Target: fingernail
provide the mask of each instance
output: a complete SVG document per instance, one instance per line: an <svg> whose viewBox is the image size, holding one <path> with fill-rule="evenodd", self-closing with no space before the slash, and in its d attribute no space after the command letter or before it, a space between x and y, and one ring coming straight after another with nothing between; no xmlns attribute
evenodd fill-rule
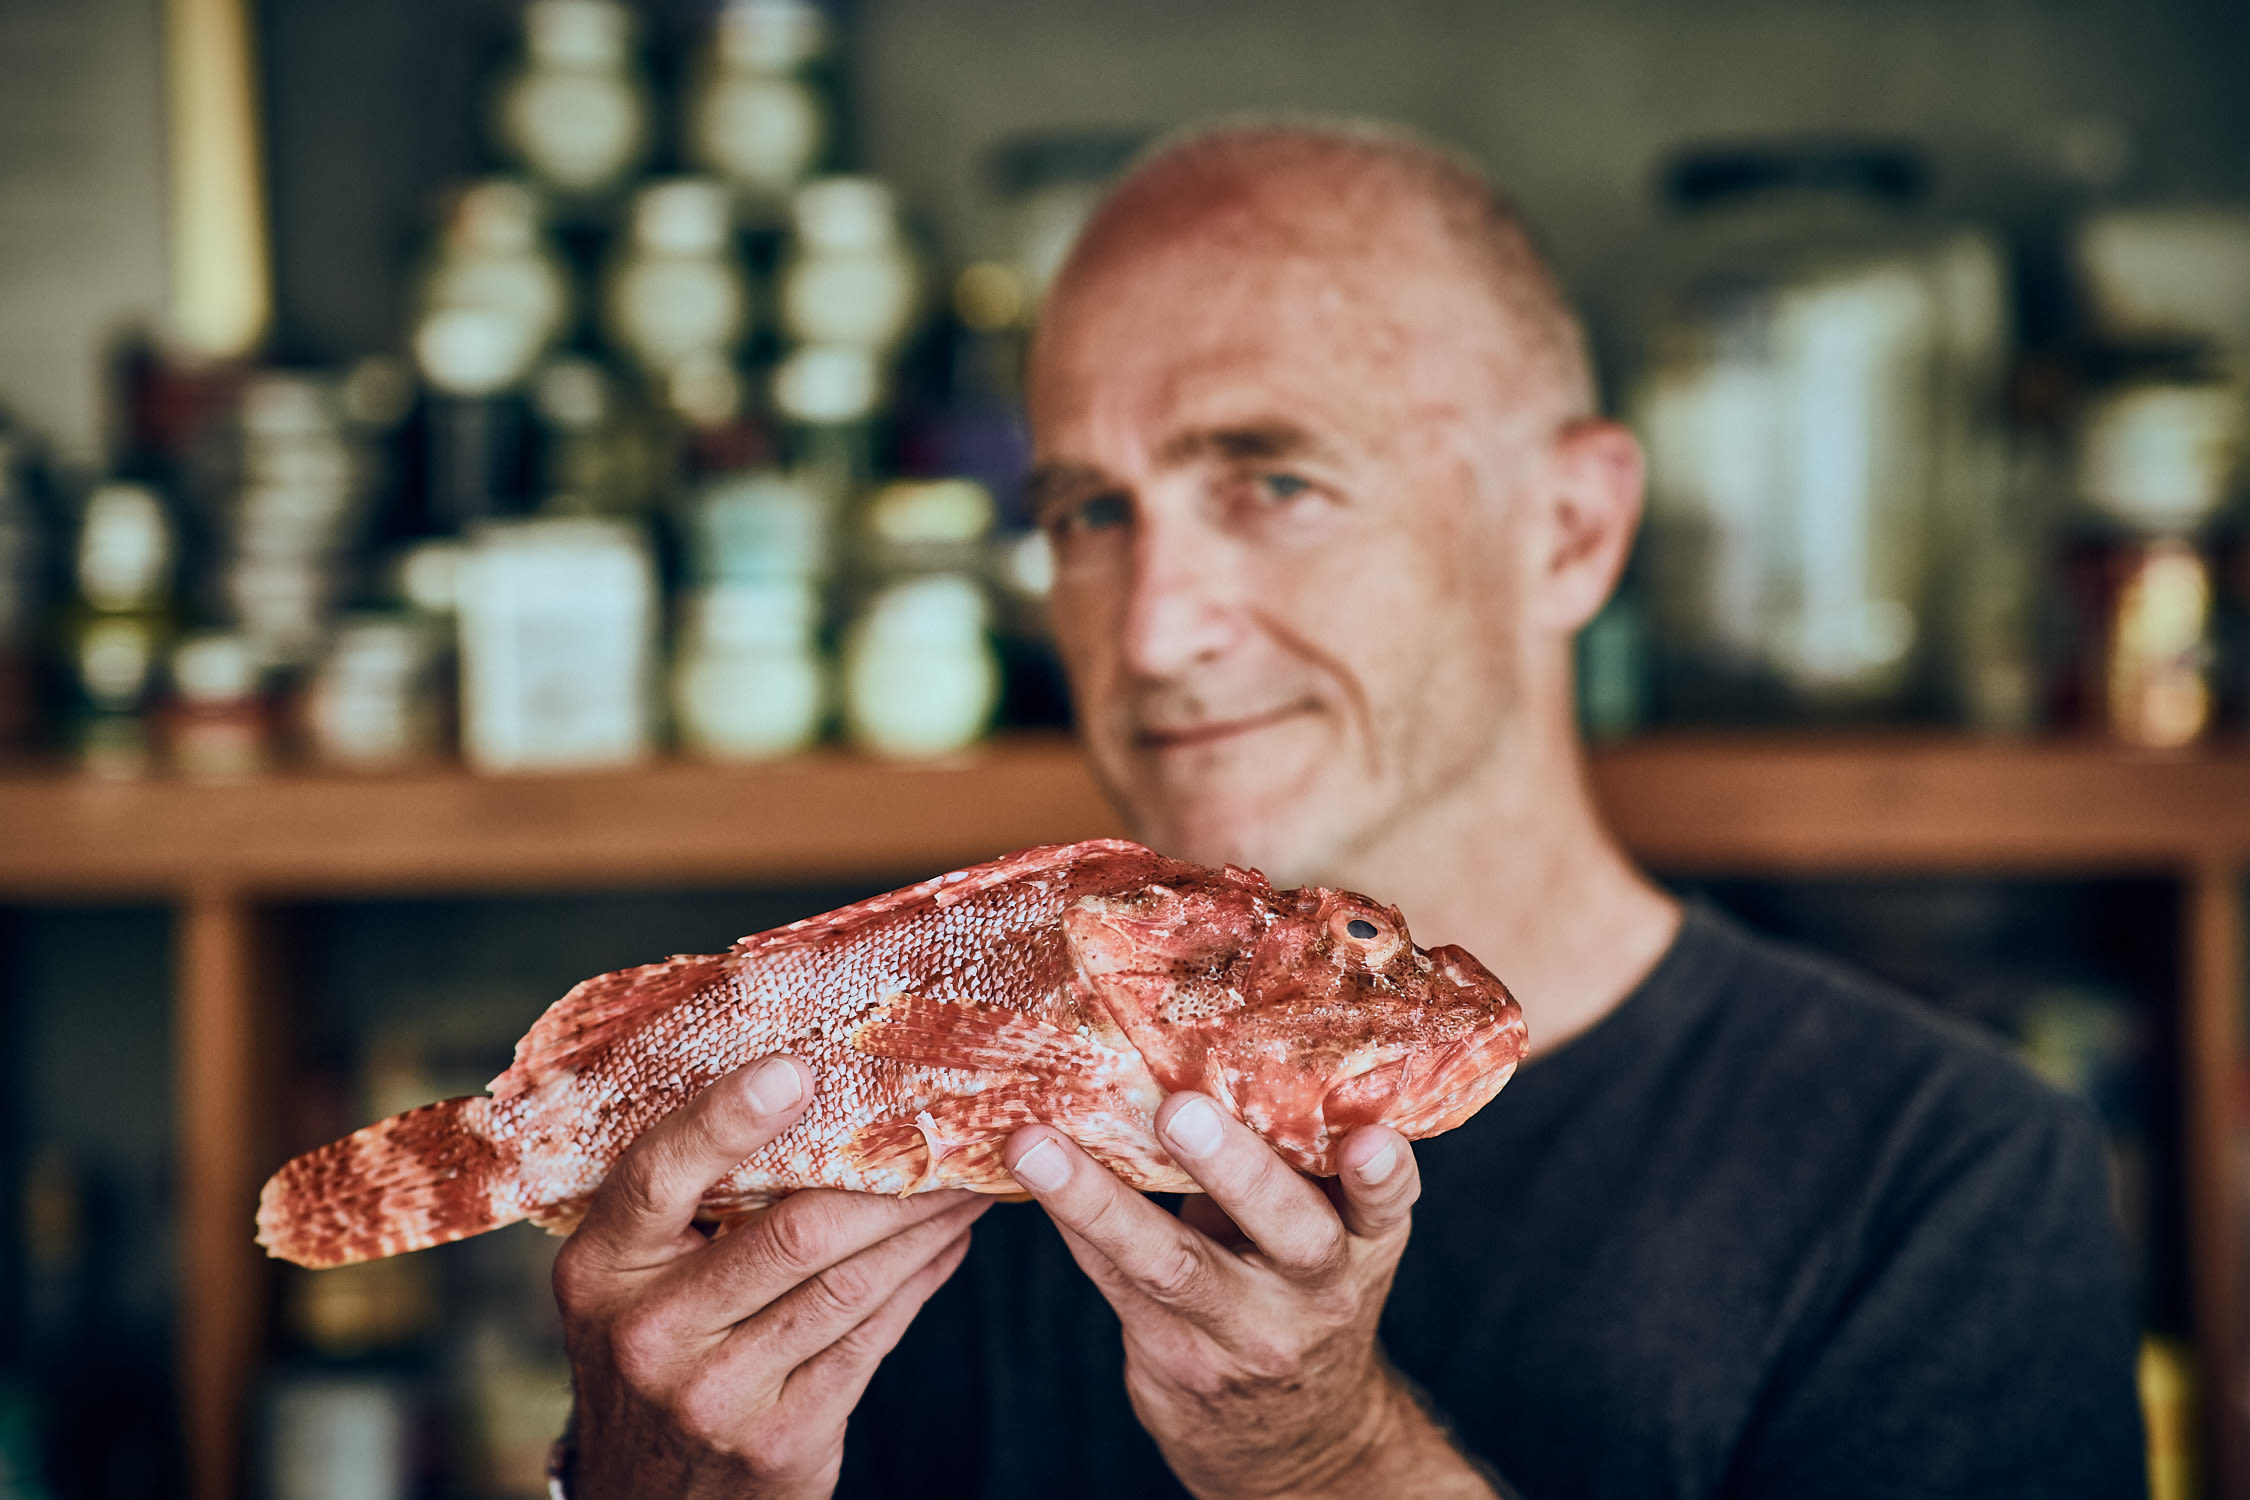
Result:
<svg viewBox="0 0 2250 1500"><path fill-rule="evenodd" d="M1202 1099L1195 1099L1185 1104L1172 1114L1166 1127L1166 1136L1187 1155L1200 1158L1217 1149L1223 1137L1222 1128L1214 1108Z"/></svg>
<svg viewBox="0 0 2250 1500"><path fill-rule="evenodd" d="M761 1063L751 1074L745 1086L750 1102L762 1113L778 1113L795 1105L802 1096L802 1083L798 1070L786 1060L775 1058Z"/></svg>
<svg viewBox="0 0 2250 1500"><path fill-rule="evenodd" d="M1042 1140L1016 1162L1011 1171L1018 1180L1033 1190L1050 1191L1060 1187L1070 1176L1070 1163L1055 1142L1051 1138Z"/></svg>
<svg viewBox="0 0 2250 1500"><path fill-rule="evenodd" d="M1400 1163L1400 1153L1395 1143L1386 1143L1379 1151L1356 1168L1356 1174L1361 1181L1370 1186L1382 1183L1393 1175Z"/></svg>

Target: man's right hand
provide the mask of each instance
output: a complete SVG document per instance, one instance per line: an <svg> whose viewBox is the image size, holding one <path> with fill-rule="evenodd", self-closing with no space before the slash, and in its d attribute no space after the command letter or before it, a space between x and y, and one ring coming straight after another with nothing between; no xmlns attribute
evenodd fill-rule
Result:
<svg viewBox="0 0 2250 1500"><path fill-rule="evenodd" d="M793 1059L772 1056L719 1080L636 1142L597 1191L585 1219L556 1257L554 1283L574 1375L577 1451L571 1500L618 1500L629 1496L826 1497L838 1478L846 1422L878 1364L966 1253L970 1226L992 1200L952 1190L899 1198L822 1190L800 1191L712 1239L694 1227L696 1204L709 1187L798 1119L812 1093L811 1072Z"/></svg>

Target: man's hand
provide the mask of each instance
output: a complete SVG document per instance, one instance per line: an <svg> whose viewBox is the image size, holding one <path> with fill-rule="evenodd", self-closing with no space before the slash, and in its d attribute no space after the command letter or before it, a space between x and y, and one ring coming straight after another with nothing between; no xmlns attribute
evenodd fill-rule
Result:
<svg viewBox="0 0 2250 1500"><path fill-rule="evenodd" d="M1321 1185L1298 1174L1250 1130L1198 1093L1169 1097L1157 1117L1167 1151L1206 1190L1173 1218L1046 1126L1025 1127L1010 1138L1003 1159L1056 1221L1072 1254L1118 1312L1125 1334L1127 1388L1137 1414L1182 1482L1203 1499L1331 1494L1491 1494L1388 1374L1376 1349L1376 1325L1409 1230L1420 1179L1407 1139L1380 1125L1354 1130L1339 1151L1339 1177Z"/></svg>
<svg viewBox="0 0 2250 1500"><path fill-rule="evenodd" d="M904 1199L820 1190L801 1191L712 1239L693 1226L696 1204L713 1183L797 1120L812 1093L811 1073L796 1061L775 1056L721 1079L634 1144L597 1192L585 1220L557 1257L553 1279L573 1369L578 1453L572 1500L635 1496L826 1497L838 1477L845 1424L877 1365L966 1252L971 1224L991 1201L981 1196L942 1191Z"/></svg>

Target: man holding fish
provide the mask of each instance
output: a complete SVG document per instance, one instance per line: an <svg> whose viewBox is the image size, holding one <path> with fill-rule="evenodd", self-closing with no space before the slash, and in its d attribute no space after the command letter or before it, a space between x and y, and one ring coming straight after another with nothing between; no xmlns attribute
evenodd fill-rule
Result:
<svg viewBox="0 0 2250 1500"><path fill-rule="evenodd" d="M1518 222L1476 173L1420 143L1360 127L1249 125L1187 137L1133 171L1082 236L1045 309L1030 373L1037 509L1056 546L1055 623L1091 759L1141 840L1170 857L1369 893L1411 915L1419 941L1460 945L1508 981L1529 1025L1532 1057L1506 1093L1463 1127L1418 1146L1379 1123L1344 1136L1331 1178L1308 1178L1204 1092L1175 1092L1156 1114L1163 1149L1203 1190L1169 1213L1046 1124L1008 1137L1003 1165L1044 1210L983 1215L990 1195L799 1192L711 1240L693 1224L705 1191L806 1112L820 1081L801 1061L774 1056L723 1079L640 1139L605 1182L555 1268L578 1394L563 1482L573 1500L634 1496L1014 1495L1383 1496L2119 1496L2141 1492L2133 1319L2095 1125L2000 1056L1867 984L1676 903L1626 860L1594 810L1574 728L1570 641L1614 586L1637 522L1642 465L1632 436L1598 416L1580 328Z"/></svg>

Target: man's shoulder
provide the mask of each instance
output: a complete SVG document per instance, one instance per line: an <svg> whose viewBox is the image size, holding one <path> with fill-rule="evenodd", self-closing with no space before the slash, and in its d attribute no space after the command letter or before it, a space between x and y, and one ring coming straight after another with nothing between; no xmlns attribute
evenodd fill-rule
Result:
<svg viewBox="0 0 2250 1500"><path fill-rule="evenodd" d="M1998 1035L1824 953L1753 932L1725 916L1702 908L1690 914L1682 940L1704 942L1725 953L1726 965L1707 1012L1713 1050L1739 1060L1727 1069L1736 1085L1804 1099L1829 1118L1858 1114L1899 1123L1948 1121L1956 1126L2077 1128L2091 1123L2084 1107L2034 1074Z"/></svg>

